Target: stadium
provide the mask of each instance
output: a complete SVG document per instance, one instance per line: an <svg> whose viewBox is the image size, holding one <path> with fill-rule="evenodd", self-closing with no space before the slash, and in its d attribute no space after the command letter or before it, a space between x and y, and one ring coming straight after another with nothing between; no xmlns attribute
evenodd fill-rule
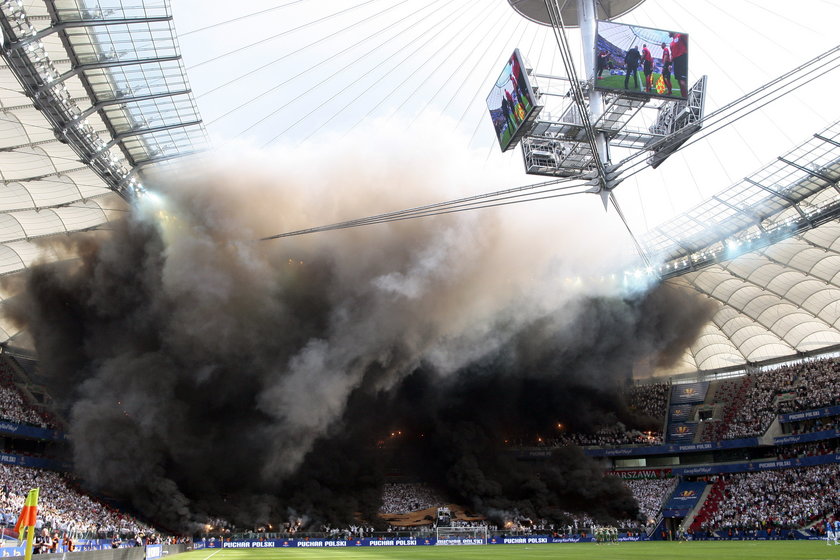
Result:
<svg viewBox="0 0 840 560"><path fill-rule="evenodd" d="M188 0L5 0L0 3L3 58L0 74L0 410L3 556L70 554L128 560L182 554L203 560L212 556L596 558L828 558L840 555L840 357L840 131L832 95L840 86L840 50L833 33L840 7L828 1L801 11L783 2L677 3L660 0L324 0L256 1L236 6Z"/></svg>

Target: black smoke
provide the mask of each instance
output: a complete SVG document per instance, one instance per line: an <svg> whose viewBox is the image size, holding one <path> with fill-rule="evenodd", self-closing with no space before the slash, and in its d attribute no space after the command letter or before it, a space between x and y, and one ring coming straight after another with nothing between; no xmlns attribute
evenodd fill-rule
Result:
<svg viewBox="0 0 840 560"><path fill-rule="evenodd" d="M618 391L639 359L674 361L710 316L709 304L663 285L629 296L612 289L565 288L559 276L564 250L552 240L538 240L490 215L437 218L271 242L254 241L262 235L336 219L339 212L357 213L373 200L388 199L397 209L410 203L374 172L330 178L348 190L332 193L333 182L304 185L237 167L159 184L166 206L142 205L106 232L76 234L63 242L73 261L32 266L18 282L19 294L6 302L4 314L31 333L49 389L69 419L76 472L89 487L122 498L165 527L186 531L209 516L224 517L244 528L297 516L311 520L345 524L360 515L373 523L385 471L396 450L413 474L448 490L451 496L479 512L512 511L560 519L563 511L586 512L605 518L633 515L635 505L628 494L576 448L560 449L542 463L519 462L504 444L506 438L546 433L559 422L582 432L618 421L634 426L644 421L627 409ZM388 455L376 443L396 427L406 434ZM426 189L428 177L412 179Z"/></svg>

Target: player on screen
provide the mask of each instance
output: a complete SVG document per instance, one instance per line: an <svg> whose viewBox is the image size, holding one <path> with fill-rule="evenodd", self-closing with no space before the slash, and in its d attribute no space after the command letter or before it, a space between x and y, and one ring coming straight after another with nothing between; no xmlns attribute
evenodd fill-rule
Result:
<svg viewBox="0 0 840 560"><path fill-rule="evenodd" d="M638 49L634 44L627 52L624 59L626 70L624 89L629 89L629 79L632 74L634 84L634 89L638 90L639 88L637 72L641 56Z"/></svg>
<svg viewBox="0 0 840 560"><path fill-rule="evenodd" d="M662 69L662 75L668 95L672 95L671 69L672 61L670 49L664 41L661 45L663 50L662 61L663 66Z"/></svg>
<svg viewBox="0 0 840 560"><path fill-rule="evenodd" d="M603 79L602 72L607 69L608 65L608 52L602 49L599 53L597 60L597 79Z"/></svg>
<svg viewBox="0 0 840 560"><path fill-rule="evenodd" d="M510 91L505 90L505 96L512 114L514 123L514 127L518 126L522 119L520 113L518 105L518 101L514 100L514 98Z"/></svg>
<svg viewBox="0 0 840 560"><path fill-rule="evenodd" d="M684 34L673 32L668 32L671 39L670 50L673 62L673 68L674 74L680 86L681 97L686 98L688 89L687 84L687 73L688 59L687 50L688 50L687 39Z"/></svg>
<svg viewBox="0 0 840 560"><path fill-rule="evenodd" d="M829 518L827 518L825 524L826 537L826 541L827 545L831 545L832 541L836 541L836 536L833 521Z"/></svg>
<svg viewBox="0 0 840 560"><path fill-rule="evenodd" d="M652 83L653 61L652 55L646 44L643 44L643 47L641 56L643 67L643 71L645 78L645 91L650 93L652 88Z"/></svg>
<svg viewBox="0 0 840 560"><path fill-rule="evenodd" d="M524 105L526 98L526 94L522 77L522 71L518 59L515 55L512 60L512 64L510 78L514 90L520 103Z"/></svg>

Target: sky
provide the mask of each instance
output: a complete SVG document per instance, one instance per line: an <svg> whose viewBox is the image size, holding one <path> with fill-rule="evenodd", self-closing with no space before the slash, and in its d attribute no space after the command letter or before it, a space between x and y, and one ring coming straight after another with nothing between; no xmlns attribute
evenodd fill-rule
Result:
<svg viewBox="0 0 840 560"><path fill-rule="evenodd" d="M385 134L419 135L427 143L446 142L466 173L475 177L452 176L453 183L467 182L475 194L534 183L542 178L525 174L520 149L500 152L484 100L513 49L518 47L536 74L565 76L552 30L524 19L504 0L253 0L235 5L197 0L179 0L172 5L183 57L203 118L216 146L245 146L252 150L305 149L321 153L327 163L347 137L363 143ZM788 2L740 0L725 3L699 0L688 2L650 0L615 21L689 33L691 49L689 83L708 75L707 114L835 46L840 2L809 0L802 9ZM687 148L655 170L648 170L622 183L614 193L637 236L672 216L687 210L757 170L840 117L840 109L830 102L840 85L840 71L825 67L792 93ZM598 196L582 195L525 204L527 209L504 208L484 211L517 213L525 220L531 212L554 213L560 220L585 217L589 228L607 232L628 248L630 240L613 210L605 213ZM578 50L577 72L583 74L579 33L569 31L571 47ZM651 125L656 111L642 110L638 126ZM371 206L365 216L394 209ZM440 201L417 196L417 204ZM538 78L538 85L547 90L550 83ZM312 226L323 225L314 214Z"/></svg>

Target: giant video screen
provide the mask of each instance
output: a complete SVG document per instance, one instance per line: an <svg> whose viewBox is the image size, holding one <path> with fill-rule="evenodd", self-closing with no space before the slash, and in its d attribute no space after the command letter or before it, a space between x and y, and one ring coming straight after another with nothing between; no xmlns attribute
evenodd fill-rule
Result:
<svg viewBox="0 0 840 560"><path fill-rule="evenodd" d="M688 96L688 35L684 33L606 21L597 21L595 84L596 89L635 93L660 97L684 99Z"/></svg>
<svg viewBox="0 0 840 560"><path fill-rule="evenodd" d="M487 105L500 146L503 152L514 146L524 131L523 126L537 107L535 95L527 76L519 50L515 49L495 83L487 99Z"/></svg>

